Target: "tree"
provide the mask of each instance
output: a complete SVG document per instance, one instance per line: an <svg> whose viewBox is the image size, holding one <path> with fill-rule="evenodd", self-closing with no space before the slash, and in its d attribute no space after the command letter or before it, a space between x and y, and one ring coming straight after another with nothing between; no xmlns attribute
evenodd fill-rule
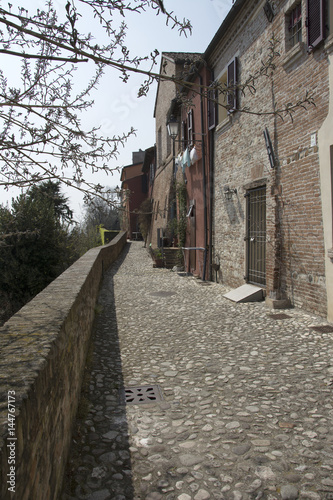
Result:
<svg viewBox="0 0 333 500"><path fill-rule="evenodd" d="M68 230L68 221L70 210L67 204L67 199L59 192L59 183L48 182L39 186L33 186L26 195L21 195L12 201L12 209L0 206L0 243L1 247L0 260L0 291L1 301L5 310L2 315L8 318L44 288L78 258L78 253L73 247L71 234ZM66 227L63 220L67 220Z"/></svg>
<svg viewBox="0 0 333 500"><path fill-rule="evenodd" d="M96 197L89 203L85 206L85 213L83 225L86 231L91 228L97 229L95 228L102 224L107 230L120 230L119 211L117 207L117 196L113 189L106 188L105 191L104 196L106 200Z"/></svg>
<svg viewBox="0 0 333 500"><path fill-rule="evenodd" d="M194 86L187 77L192 67L186 68L186 73L177 77L153 72L159 51L153 50L148 57L131 56L126 45L126 25L124 21L117 26L115 19L117 13L124 19L128 12L142 13L148 8L165 17L166 23L185 35L191 32L191 22L185 19L180 21L173 12L168 12L162 0L69 0L64 8L60 3L56 9L52 0L45 0L45 10L38 9L33 15L23 6L14 11L10 3L8 8L0 8L0 24L1 30L0 54L11 61L21 61L21 85L12 86L5 71L0 71L0 186L26 188L44 180L56 180L83 192L86 201L98 196L107 199L98 181L90 182L85 175L89 172L96 174L97 180L99 172L111 173L110 160L116 158L120 147L134 133L133 129L112 137L104 137L96 127L84 131L79 114L93 106L92 96L107 66L118 72L124 82L128 81L130 73L140 73L143 79L138 95L146 95L152 83L160 79L172 80L181 87L210 96L215 89L217 94L236 91L217 84L209 89ZM242 92L255 92L256 80L274 68L274 59L277 53L273 44L270 53L258 74L252 75L238 88ZM74 83L74 76L78 66L93 65L92 77L80 88ZM289 103L285 106L272 112L281 116L287 114L291 115L297 109L312 102L311 96L307 95L296 104ZM96 41L92 34L84 31L83 19L89 19L89 29L92 21L99 26L102 33ZM252 109L244 109L243 112L252 113Z"/></svg>
<svg viewBox="0 0 333 500"><path fill-rule="evenodd" d="M0 23L1 30L0 53L12 60L21 60L21 86L11 86L4 71L0 71L0 186L26 188L44 180L56 180L83 192L87 201L98 195L106 200L105 192L99 183L86 181L86 171L112 173L109 163L111 159L116 158L120 144L124 145L129 136L134 133L133 129L113 137L103 137L97 128L83 130L78 114L92 106L91 93L97 87L106 66L110 66L119 72L125 83L131 72L141 73L145 77L139 92L139 96L146 95L151 84L159 76L151 72L158 55L157 49L147 57L131 56L125 44L126 26L124 22L115 27L115 12L124 18L127 12L141 13L150 8L163 15L168 23L185 33L192 29L188 20L180 22L172 12L167 12L161 0L138 0L126 2L122 0L69 0L64 9L54 7L52 0L45 0L45 10L38 9L32 16L24 6L15 11L9 3L7 9L0 7ZM75 70L81 65L90 63L94 65L94 75L79 91L74 85ZM101 39L96 41L91 33L80 32L82 17L93 18L102 31ZM142 69L143 62L149 66Z"/></svg>

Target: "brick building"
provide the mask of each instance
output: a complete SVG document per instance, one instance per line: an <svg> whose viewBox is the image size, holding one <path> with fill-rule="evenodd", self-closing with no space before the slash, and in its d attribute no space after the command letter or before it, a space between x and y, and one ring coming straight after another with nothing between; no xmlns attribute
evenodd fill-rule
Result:
<svg viewBox="0 0 333 500"><path fill-rule="evenodd" d="M330 33L330 10L325 10L325 19L320 15L325 2L308 0L259 1L237 0L205 52L205 57L214 74L215 81L231 86L236 83L237 90L219 97L219 104L227 104L228 110L219 105L215 129L214 178L214 239L213 259L220 262L219 281L236 288L246 282L258 284L266 289L268 301L278 307L280 300L288 299L292 304L323 315L333 319L332 302L332 149L332 117L329 113L329 75L332 40ZM296 103L305 97L307 91L312 93L315 104L296 108L292 120L282 112L283 119L271 112L284 109L286 103ZM271 65L264 64L272 56Z"/></svg>
<svg viewBox="0 0 333 500"><path fill-rule="evenodd" d="M140 235L138 212L141 204L148 197L148 174L143 171L143 165L146 152L141 150L137 152L133 152L132 157L133 163L124 167L123 168L121 174L121 194L122 216L121 229L127 232L127 237L130 239L137 239Z"/></svg>
<svg viewBox="0 0 333 500"><path fill-rule="evenodd" d="M159 80L155 103L154 115L156 127L156 169L152 194L153 204L153 212L150 241L154 249L162 244L162 240L171 246L172 242L172 231L170 228L170 221L176 217L176 208L174 203L175 189L174 161L172 140L167 131L167 122L173 101L176 97L179 87L169 78L174 77L181 79L187 66L200 57L200 54L174 53L168 52L162 54L160 72L167 78ZM179 151L179 144L178 140L175 144L177 155Z"/></svg>
<svg viewBox="0 0 333 500"><path fill-rule="evenodd" d="M211 72L201 57L192 67L180 92L181 100L171 108L171 112L180 117L179 149L177 179L178 185L185 184L186 194L186 234L184 246L185 267L188 272L205 280L210 278L210 269L211 255L210 251L212 240L212 223L210 215L212 210L211 202L212 198L211 193L212 188L210 172L210 158L211 144L208 123L208 103L205 90L211 83Z"/></svg>
<svg viewBox="0 0 333 500"><path fill-rule="evenodd" d="M186 147L196 145L197 160L176 173L177 182L186 181L187 224L186 247L203 249L188 252L187 263L190 271L203 278L215 279L235 289L246 282L258 285L264 289L268 306L275 307L291 304L333 319L333 232L332 228L333 154L332 84L333 0L236 0L204 54L185 54L163 53L160 72L170 75L178 75L192 84L193 92L170 81L161 81L157 93L154 115L156 119L156 171L153 193L154 209L151 238L153 246L158 246L166 233L170 219L177 216L173 190L175 176L171 141L167 134L166 125L171 113L178 117L181 131L176 141L175 157L183 154ZM189 61L196 64L196 72L191 75L181 73ZM179 101L179 95L192 98L192 105Z"/></svg>

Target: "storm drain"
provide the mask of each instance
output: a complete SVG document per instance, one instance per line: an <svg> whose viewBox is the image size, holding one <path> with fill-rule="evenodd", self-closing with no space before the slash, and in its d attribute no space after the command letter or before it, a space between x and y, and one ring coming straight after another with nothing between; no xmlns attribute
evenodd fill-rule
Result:
<svg viewBox="0 0 333 500"><path fill-rule="evenodd" d="M329 325L323 325L319 326L311 326L311 330L312 329L320 333L333 333L333 327Z"/></svg>
<svg viewBox="0 0 333 500"><path fill-rule="evenodd" d="M120 390L120 398L121 404L131 404L135 405L142 404L148 404L163 400L162 393L158 385L149 385L147 386L143 386L131 387L125 388Z"/></svg>
<svg viewBox="0 0 333 500"><path fill-rule="evenodd" d="M291 317L292 316L282 313L278 313L280 314L273 314L269 315L270 318L275 320L290 319Z"/></svg>

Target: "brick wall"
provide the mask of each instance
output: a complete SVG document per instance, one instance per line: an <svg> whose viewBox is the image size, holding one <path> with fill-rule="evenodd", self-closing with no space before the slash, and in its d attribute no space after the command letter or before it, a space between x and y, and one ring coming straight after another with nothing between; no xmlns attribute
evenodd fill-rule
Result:
<svg viewBox="0 0 333 500"><path fill-rule="evenodd" d="M216 128L215 159L214 230L215 234L214 251L221 261L220 280L233 288L242 285L247 272L246 253L246 200L243 196L253 187L265 184L267 199L267 253L266 260L267 294L273 297L287 296L293 304L321 314L326 315L326 298L323 231L319 171L319 151L316 145L311 145L311 134L316 134L328 113L328 62L324 49L320 48L308 55L303 46L293 58L285 47L285 8L287 1L275 2L277 12L272 24L268 22L263 11L263 2L252 2L245 6L210 57L210 63L214 68L216 79L233 57L238 56L240 80L243 84L246 79L260 69L261 63L268 55L270 43L273 33L279 41L278 50L281 54L275 58L276 70L255 81L255 95L245 90L245 96L240 95L240 107L247 107L250 112L265 113L281 107L288 102L295 102L303 96L306 90L313 90L316 107L310 106L308 110L299 109L292 119L236 112ZM266 126L269 130L277 162L275 170L270 168L263 133ZM225 185L238 190L229 202L224 198L223 191ZM303 41L307 37L304 26Z"/></svg>
<svg viewBox="0 0 333 500"><path fill-rule="evenodd" d="M81 382L94 315L96 299L103 273L118 256L126 243L126 233L120 233L112 242L105 246L90 250L14 316L0 330L0 343L1 349L0 372L1 403L0 410L0 455L1 499L34 500L55 500L59 495L71 440L72 425L75 419L81 387ZM15 487L15 494L9 491L10 467L14 467L13 483ZM8 408L14 408L14 427L8 426Z"/></svg>

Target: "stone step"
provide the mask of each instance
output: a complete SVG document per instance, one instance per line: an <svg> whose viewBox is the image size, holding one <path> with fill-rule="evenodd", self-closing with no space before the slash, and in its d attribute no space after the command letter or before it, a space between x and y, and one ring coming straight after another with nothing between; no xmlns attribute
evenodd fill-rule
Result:
<svg viewBox="0 0 333 500"><path fill-rule="evenodd" d="M254 285L249 284L245 284L235 289L233 289L223 296L228 299L238 303L243 302L247 302L262 301L264 297L262 288Z"/></svg>

